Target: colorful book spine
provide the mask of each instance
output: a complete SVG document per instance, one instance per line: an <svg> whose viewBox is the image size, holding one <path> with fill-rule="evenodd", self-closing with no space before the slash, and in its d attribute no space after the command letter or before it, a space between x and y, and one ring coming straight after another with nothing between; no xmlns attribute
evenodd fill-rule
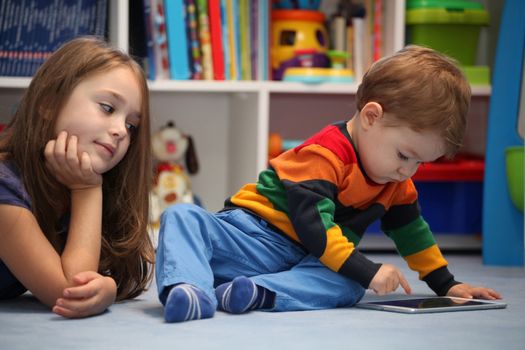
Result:
<svg viewBox="0 0 525 350"><path fill-rule="evenodd" d="M210 30L211 48L213 71L213 76L215 80L225 80L224 67L224 59L222 39L222 28L221 19L220 0L209 0L208 4L209 24Z"/></svg>
<svg viewBox="0 0 525 350"><path fill-rule="evenodd" d="M144 12L144 20L145 32L147 51L146 70L147 78L150 80L155 80L156 75L155 70L155 56L154 52L153 29L153 16L151 7L150 0L143 0Z"/></svg>
<svg viewBox="0 0 525 350"><path fill-rule="evenodd" d="M190 47L191 61L191 79L195 80L199 80L203 79L202 55L200 46L198 30L197 9L196 5L194 0L185 0L186 9L187 29L188 40Z"/></svg>
<svg viewBox="0 0 525 350"><path fill-rule="evenodd" d="M207 0L197 0L196 2L197 6L198 24L199 39L200 43L202 56L203 76L204 80L213 80L214 75L213 74L212 49L211 44L209 24L208 7Z"/></svg>
<svg viewBox="0 0 525 350"><path fill-rule="evenodd" d="M375 0L374 5L373 31L373 60L374 62L378 60L382 57L382 47L383 17L382 19L383 13L383 9L382 0Z"/></svg>
<svg viewBox="0 0 525 350"><path fill-rule="evenodd" d="M166 21L168 41L168 51L170 78L176 80L187 80L191 77L186 28L186 15L183 0L164 0L164 4L166 15Z"/></svg>
<svg viewBox="0 0 525 350"><path fill-rule="evenodd" d="M269 58L268 54L269 50L269 37L270 33L269 24L269 20L270 4L265 0L258 0L259 4L258 5L259 12L258 19L259 17L258 26L259 30L258 31L259 40L258 41L258 53L257 51L258 59L258 71L257 78L260 80L269 80L268 70L268 66Z"/></svg>
<svg viewBox="0 0 525 350"><path fill-rule="evenodd" d="M249 0L239 0L239 25L242 30L240 30L240 44L241 58L240 62L241 72L241 80L251 80L251 64L250 60L251 44L250 46L251 33L249 21L250 15L250 7Z"/></svg>
<svg viewBox="0 0 525 350"><path fill-rule="evenodd" d="M164 0L151 0L153 16L153 33L154 51L156 72L155 73L155 78L161 80L165 80L170 78L168 48L164 6Z"/></svg>
<svg viewBox="0 0 525 350"><path fill-rule="evenodd" d="M258 57L259 35L259 4L258 0L250 0L249 3L249 17L248 17L250 29L250 50L249 54L250 62L250 80L258 80Z"/></svg>
<svg viewBox="0 0 525 350"><path fill-rule="evenodd" d="M227 11L228 25L229 50L230 54L230 80L240 80L240 59L239 36L238 9L237 4L237 0L226 0Z"/></svg>
<svg viewBox="0 0 525 350"><path fill-rule="evenodd" d="M222 47L224 62L224 72L225 80L231 80L231 71L230 67L231 63L230 54L230 47L228 27L227 6L227 0L220 0L221 20Z"/></svg>

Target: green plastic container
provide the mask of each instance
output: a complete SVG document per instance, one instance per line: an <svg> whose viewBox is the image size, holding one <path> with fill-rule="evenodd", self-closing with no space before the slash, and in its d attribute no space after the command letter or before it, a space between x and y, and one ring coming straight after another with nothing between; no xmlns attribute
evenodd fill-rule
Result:
<svg viewBox="0 0 525 350"><path fill-rule="evenodd" d="M490 85L490 70L488 66L461 66L462 71L467 79L471 84L480 86L485 85Z"/></svg>
<svg viewBox="0 0 525 350"><path fill-rule="evenodd" d="M468 66L475 65L478 40L481 27L489 25L489 15L480 3L463 0L408 0L406 8L407 44L415 44L429 47L455 58L461 65Z"/></svg>
<svg viewBox="0 0 525 350"><path fill-rule="evenodd" d="M507 182L510 196L513 203L522 213L524 209L524 146L515 146L513 147L509 147L505 149Z"/></svg>

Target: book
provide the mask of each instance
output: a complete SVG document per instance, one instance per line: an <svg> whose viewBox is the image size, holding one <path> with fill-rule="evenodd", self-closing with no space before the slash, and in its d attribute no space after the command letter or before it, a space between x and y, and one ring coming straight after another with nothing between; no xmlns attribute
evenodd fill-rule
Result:
<svg viewBox="0 0 525 350"><path fill-rule="evenodd" d="M249 5L249 19L248 17L250 28L250 52L249 56L250 60L250 80L258 80L258 61L259 39L260 35L259 30L259 0L250 0Z"/></svg>
<svg viewBox="0 0 525 350"><path fill-rule="evenodd" d="M373 31L372 58L374 62L378 60L382 57L382 44L383 20L382 15L383 9L382 0L375 0L374 3Z"/></svg>
<svg viewBox="0 0 525 350"><path fill-rule="evenodd" d="M144 12L143 0L130 0L129 5L129 53L141 66L146 71L147 48L146 43L146 37L143 10Z"/></svg>
<svg viewBox="0 0 525 350"><path fill-rule="evenodd" d="M153 45L155 64L155 79L164 80L171 78L170 77L167 35L166 29L164 5L164 0L150 0L152 8L152 25Z"/></svg>
<svg viewBox="0 0 525 350"><path fill-rule="evenodd" d="M210 34L211 48L213 72L213 78L216 80L225 80L224 71L224 57L222 39L221 7L220 0L208 0L208 8L209 22Z"/></svg>
<svg viewBox="0 0 525 350"><path fill-rule="evenodd" d="M187 34L188 42L190 49L190 60L191 79L195 80L199 80L203 79L202 57L198 33L198 29L197 10L196 5L194 0L185 0Z"/></svg>
<svg viewBox="0 0 525 350"><path fill-rule="evenodd" d="M265 0L256 0L259 2L258 7L259 12L258 31L259 40L258 41L258 51L257 53L258 57L257 64L258 62L257 77L258 80L268 80L269 76L268 72L269 70L268 66L269 58L269 38L270 34L269 17L270 9L272 5Z"/></svg>
<svg viewBox="0 0 525 350"><path fill-rule="evenodd" d="M143 0L143 4L144 12L143 10L144 20L144 24L146 43L146 47L147 55L145 71L148 79L151 80L155 80L156 76L155 61L154 47L153 34L153 24L152 26L153 17L150 0Z"/></svg>
<svg viewBox="0 0 525 350"><path fill-rule="evenodd" d="M199 42L200 44L202 57L203 77L206 80L213 80L214 75L213 74L212 49L211 45L209 23L208 8L208 4L207 0L196 0L197 10Z"/></svg>
<svg viewBox="0 0 525 350"><path fill-rule="evenodd" d="M239 0L239 25L242 30L240 30L240 60L241 80L251 80L251 62L250 58L251 50L251 45L250 41L251 37L250 18L250 4L249 0Z"/></svg>
<svg viewBox="0 0 525 350"><path fill-rule="evenodd" d="M164 0L166 22L168 42L168 53L170 78L176 80L187 80L191 78L190 66L188 48L188 37L186 31L186 13L183 0Z"/></svg>
<svg viewBox="0 0 525 350"><path fill-rule="evenodd" d="M80 35L94 35L106 37L108 4L107 0L86 0L82 1L56 0L26 1L4 0L0 2L0 39L0 75L7 76L31 76L50 55L64 43Z"/></svg>
<svg viewBox="0 0 525 350"><path fill-rule="evenodd" d="M222 47L224 62L224 72L225 80L231 80L231 68L230 49L228 20L227 7L227 0L220 0L221 23L222 43Z"/></svg>
<svg viewBox="0 0 525 350"><path fill-rule="evenodd" d="M238 11L238 4L236 0L226 0L227 13L228 23L228 31L230 59L230 80L240 80L240 49L239 40L240 36L239 32Z"/></svg>

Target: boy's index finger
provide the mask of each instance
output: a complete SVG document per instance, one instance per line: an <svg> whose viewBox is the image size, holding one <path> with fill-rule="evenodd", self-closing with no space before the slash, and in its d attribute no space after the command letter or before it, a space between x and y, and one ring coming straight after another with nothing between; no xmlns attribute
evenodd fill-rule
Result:
<svg viewBox="0 0 525 350"><path fill-rule="evenodd" d="M399 281L406 294L411 294L411 288L408 282L404 276L400 271L399 273Z"/></svg>

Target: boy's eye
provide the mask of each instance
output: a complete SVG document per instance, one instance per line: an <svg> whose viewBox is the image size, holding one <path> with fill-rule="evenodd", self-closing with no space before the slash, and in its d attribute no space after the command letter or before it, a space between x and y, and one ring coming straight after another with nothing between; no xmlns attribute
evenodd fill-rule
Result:
<svg viewBox="0 0 525 350"><path fill-rule="evenodd" d="M110 105L105 103L101 103L99 104L101 107L105 112L110 114L114 112L115 109Z"/></svg>
<svg viewBox="0 0 525 350"><path fill-rule="evenodd" d="M400 152L398 152L398 155L399 159L404 160L402 161L408 160L408 157L403 154Z"/></svg>

